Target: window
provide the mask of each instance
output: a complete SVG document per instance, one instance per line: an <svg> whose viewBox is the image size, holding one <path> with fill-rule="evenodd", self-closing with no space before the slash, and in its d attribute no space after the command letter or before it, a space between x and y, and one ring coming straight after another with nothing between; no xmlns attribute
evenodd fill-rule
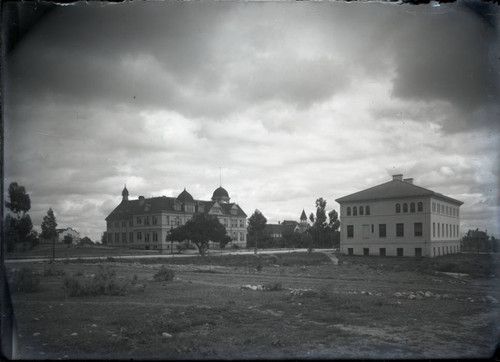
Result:
<svg viewBox="0 0 500 362"><path fill-rule="evenodd" d="M355 205L353 208L353 216L357 216L357 208Z"/></svg>
<svg viewBox="0 0 500 362"><path fill-rule="evenodd" d="M127 242L126 237L126 233L122 233L122 243L126 243Z"/></svg>
<svg viewBox="0 0 500 362"><path fill-rule="evenodd" d="M415 204L416 203L412 202L410 204L410 212L414 213L415 211Z"/></svg>
<svg viewBox="0 0 500 362"><path fill-rule="evenodd" d="M150 241L150 234L151 233L147 232L145 234L145 241L148 242Z"/></svg>
<svg viewBox="0 0 500 362"><path fill-rule="evenodd" d="M351 216L351 207L347 207L347 216Z"/></svg>
<svg viewBox="0 0 500 362"><path fill-rule="evenodd" d="M129 243L133 243L133 232L130 232L129 235Z"/></svg>
<svg viewBox="0 0 500 362"><path fill-rule="evenodd" d="M436 203L434 202L432 202L432 212L436 212Z"/></svg>
<svg viewBox="0 0 500 362"><path fill-rule="evenodd" d="M236 209L232 209L231 212L232 215L237 215L237 210Z"/></svg>
<svg viewBox="0 0 500 362"><path fill-rule="evenodd" d="M353 248L348 248L348 255L352 256L353 254Z"/></svg>
<svg viewBox="0 0 500 362"><path fill-rule="evenodd" d="M237 241L237 233L236 232L232 232L232 241Z"/></svg>
<svg viewBox="0 0 500 362"><path fill-rule="evenodd" d="M142 219L139 217L136 218L136 223L138 224L142 224Z"/></svg>
<svg viewBox="0 0 500 362"><path fill-rule="evenodd" d="M414 223L414 236L422 236L423 234L423 227L422 223Z"/></svg>
<svg viewBox="0 0 500 362"><path fill-rule="evenodd" d="M370 206L365 206L365 213L366 215L370 215Z"/></svg>
<svg viewBox="0 0 500 362"><path fill-rule="evenodd" d="M240 241L244 241L245 239L245 234L242 232L240 232Z"/></svg>
<svg viewBox="0 0 500 362"><path fill-rule="evenodd" d="M379 251L380 256L386 256L386 249L384 248L380 248Z"/></svg>
<svg viewBox="0 0 500 362"><path fill-rule="evenodd" d="M354 236L354 229L353 225L347 225L347 237L349 238L353 238Z"/></svg>
<svg viewBox="0 0 500 362"><path fill-rule="evenodd" d="M436 256L436 249L437 248L433 247L433 256Z"/></svg>
<svg viewBox="0 0 500 362"><path fill-rule="evenodd" d="M364 208L365 207L361 206L359 208L359 213L360 215L364 215Z"/></svg>
<svg viewBox="0 0 500 362"><path fill-rule="evenodd" d="M119 243L119 233L115 233L115 243Z"/></svg>
<svg viewBox="0 0 500 362"><path fill-rule="evenodd" d="M141 232L137 232L137 239L138 241L142 240L142 233Z"/></svg>
<svg viewBox="0 0 500 362"><path fill-rule="evenodd" d="M407 213L408 211L408 205L409 204L405 203L403 205L403 213Z"/></svg>
<svg viewBox="0 0 500 362"><path fill-rule="evenodd" d="M239 220L239 225L240 227L244 227L244 220L242 219Z"/></svg>
<svg viewBox="0 0 500 362"><path fill-rule="evenodd" d="M159 224L158 223L158 218L157 216L153 216L152 220L152 224L155 225Z"/></svg>
<svg viewBox="0 0 500 362"><path fill-rule="evenodd" d="M126 221L122 221L121 225L122 227L126 227Z"/></svg>
<svg viewBox="0 0 500 362"><path fill-rule="evenodd" d="M441 213L441 206L438 202L437 207L437 213Z"/></svg>
<svg viewBox="0 0 500 362"><path fill-rule="evenodd" d="M436 235L436 225L434 221L433 223L432 233L433 235L431 236L435 237Z"/></svg>
<svg viewBox="0 0 500 362"><path fill-rule="evenodd" d="M150 221L149 216L145 218L145 225L150 225Z"/></svg>
<svg viewBox="0 0 500 362"><path fill-rule="evenodd" d="M158 234L157 232L153 232L153 237L152 235L153 239L153 242L157 242L158 240Z"/></svg>
<svg viewBox="0 0 500 362"><path fill-rule="evenodd" d="M112 243L112 235L110 232L108 235L108 242L111 243Z"/></svg>
<svg viewBox="0 0 500 362"><path fill-rule="evenodd" d="M438 233L437 234L439 239L440 237L440 223L437 224L438 228L437 229Z"/></svg>
<svg viewBox="0 0 500 362"><path fill-rule="evenodd" d="M396 213L400 213L401 211L401 206L398 202L395 206L395 209Z"/></svg>
<svg viewBox="0 0 500 362"><path fill-rule="evenodd" d="M114 222L114 226L116 229L119 225L119 222L117 221Z"/></svg>
<svg viewBox="0 0 500 362"><path fill-rule="evenodd" d="M449 208L447 205L445 208L445 214L448 215L449 215Z"/></svg>
<svg viewBox="0 0 500 362"><path fill-rule="evenodd" d="M386 237L386 224L379 224L379 237Z"/></svg>
<svg viewBox="0 0 500 362"><path fill-rule="evenodd" d="M417 257L421 257L422 255L422 249L420 248L415 248L415 256Z"/></svg>
<svg viewBox="0 0 500 362"><path fill-rule="evenodd" d="M404 224L402 223L397 223L396 226L396 236L399 237L404 237Z"/></svg>
<svg viewBox="0 0 500 362"><path fill-rule="evenodd" d="M404 256L404 252L403 248L397 248L397 256Z"/></svg>
<svg viewBox="0 0 500 362"><path fill-rule="evenodd" d="M417 212L423 212L423 204L422 202L418 202L417 207Z"/></svg>
<svg viewBox="0 0 500 362"><path fill-rule="evenodd" d="M447 223L445 226L445 236L448 237L449 235L449 226Z"/></svg>
<svg viewBox="0 0 500 362"><path fill-rule="evenodd" d="M371 233L374 233L374 224L371 224Z"/></svg>
<svg viewBox="0 0 500 362"><path fill-rule="evenodd" d="M363 255L365 256L369 256L369 248L363 248Z"/></svg>

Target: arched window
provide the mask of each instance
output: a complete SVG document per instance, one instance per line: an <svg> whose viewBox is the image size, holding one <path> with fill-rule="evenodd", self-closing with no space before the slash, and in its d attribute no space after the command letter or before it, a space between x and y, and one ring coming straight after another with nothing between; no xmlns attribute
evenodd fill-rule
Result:
<svg viewBox="0 0 500 362"><path fill-rule="evenodd" d="M351 207L347 207L347 216L351 216Z"/></svg>
<svg viewBox="0 0 500 362"><path fill-rule="evenodd" d="M418 202L417 207L417 211L419 212L423 212L423 204L422 202Z"/></svg>
<svg viewBox="0 0 500 362"><path fill-rule="evenodd" d="M400 213L401 211L401 207L399 203L397 203L395 207L396 213Z"/></svg>
<svg viewBox="0 0 500 362"><path fill-rule="evenodd" d="M355 205L353 208L353 216L357 216L357 208Z"/></svg>
<svg viewBox="0 0 500 362"><path fill-rule="evenodd" d="M406 213L408 212L408 205L409 204L405 203L403 205L403 212Z"/></svg>
<svg viewBox="0 0 500 362"><path fill-rule="evenodd" d="M365 206L365 211L366 215L370 215L370 206Z"/></svg>
<svg viewBox="0 0 500 362"><path fill-rule="evenodd" d="M364 208L365 207L361 206L359 208L359 213L360 215L364 215Z"/></svg>
<svg viewBox="0 0 500 362"><path fill-rule="evenodd" d="M410 212L415 212L415 203L413 202L411 203L410 204Z"/></svg>

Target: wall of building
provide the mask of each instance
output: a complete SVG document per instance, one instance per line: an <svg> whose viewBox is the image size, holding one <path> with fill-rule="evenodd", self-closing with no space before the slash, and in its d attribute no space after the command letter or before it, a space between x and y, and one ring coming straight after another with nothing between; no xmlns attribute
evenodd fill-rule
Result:
<svg viewBox="0 0 500 362"><path fill-rule="evenodd" d="M438 222L452 224L459 224L458 216L451 220L451 216L439 215L432 213L432 201L430 197L409 197L407 198L360 202L343 203L340 208L341 222L341 235L340 252L345 254L362 255L379 255L394 256L400 255L407 256L433 256L459 252L458 227L456 238L432 238L432 223ZM398 235L398 224L402 225L403 236ZM381 225L385 225L385 237L381 231ZM440 254L436 254L435 248L439 248ZM399 204L399 213L396 209L396 204ZM367 215L367 205L369 209L369 215ZM356 207L357 215L353 214ZM348 208L350 208L350 215L348 215Z"/></svg>

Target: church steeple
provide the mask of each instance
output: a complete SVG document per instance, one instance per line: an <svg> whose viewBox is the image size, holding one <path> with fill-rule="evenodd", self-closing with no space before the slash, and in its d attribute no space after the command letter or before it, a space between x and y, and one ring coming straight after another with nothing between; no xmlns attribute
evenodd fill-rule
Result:
<svg viewBox="0 0 500 362"><path fill-rule="evenodd" d="M128 201L129 193L126 187L126 185L125 185L123 190L122 193L122 202L124 201Z"/></svg>

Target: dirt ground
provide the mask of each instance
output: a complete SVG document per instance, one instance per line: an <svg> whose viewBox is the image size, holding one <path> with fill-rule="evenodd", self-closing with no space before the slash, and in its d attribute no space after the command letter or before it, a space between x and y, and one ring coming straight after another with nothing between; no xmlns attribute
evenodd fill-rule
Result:
<svg viewBox="0 0 500 362"><path fill-rule="evenodd" d="M424 259L420 261L391 258L372 258L340 257L341 264L336 265L322 253L307 253L298 257L268 256L261 268L256 268L254 255L227 260L222 258L153 262L147 261L84 263L59 263L67 277L74 274L93 275L101 264L111 266L119 278L131 278L135 275L144 289L124 296L101 296L67 297L62 287L65 276L41 277L41 291L34 293L11 293L15 323L13 357L17 359L142 359L324 359L369 359L489 358L493 355L500 339L498 304L500 296L496 266L492 268L480 261L475 263L476 267L487 272L458 274L453 265L467 265L470 257L447 258L446 263ZM176 273L173 282L155 282L152 277L165 262ZM47 268L47 263L40 262L29 265L40 272ZM8 271L22 266L13 262L8 264ZM273 290L262 290L262 286L274 286Z"/></svg>

